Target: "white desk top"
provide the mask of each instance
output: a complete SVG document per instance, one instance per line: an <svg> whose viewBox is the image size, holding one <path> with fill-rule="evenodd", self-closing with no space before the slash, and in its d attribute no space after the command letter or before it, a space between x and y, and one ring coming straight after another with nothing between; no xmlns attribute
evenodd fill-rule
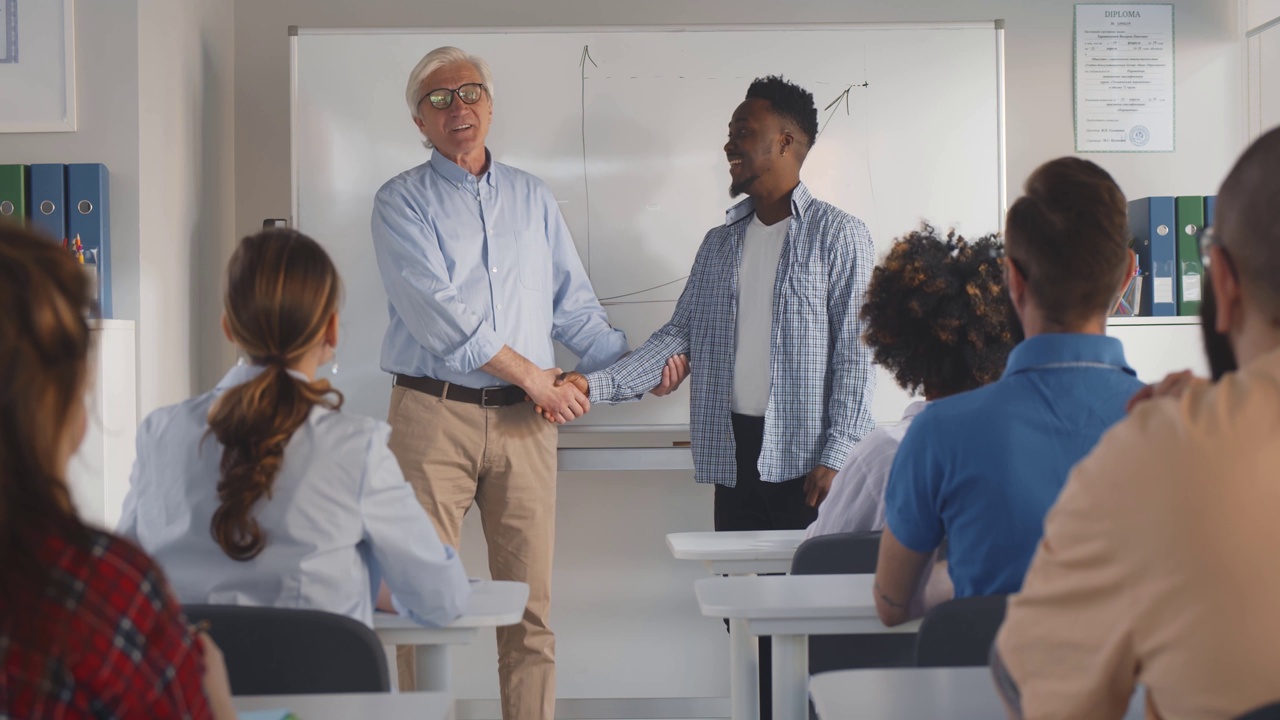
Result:
<svg viewBox="0 0 1280 720"><path fill-rule="evenodd" d="M383 613L374 613L374 630L384 642L407 645L424 644L448 644L468 641L477 628L509 626L521 621L528 598L529 589L527 584L518 582L482 580L473 580L472 591L464 614L448 626L441 628L429 628L419 625L410 619L399 615Z"/></svg>
<svg viewBox="0 0 1280 720"><path fill-rule="evenodd" d="M901 718L948 718L952 720L995 720L1006 716L988 668L904 668L894 669L837 671L814 675L810 682L810 691L820 720L830 720L856 717L871 720L897 720ZM1135 694L1124 720L1141 720L1143 716L1143 692Z"/></svg>
<svg viewBox="0 0 1280 720"><path fill-rule="evenodd" d="M349 720L353 718L376 718L426 720L446 720L453 704L448 694L440 692L408 692L401 693L316 694L312 695L244 696L232 698L236 711L271 710L288 710L303 720Z"/></svg>
<svg viewBox="0 0 1280 720"><path fill-rule="evenodd" d="M875 607L873 593L874 575L817 575L707 578L695 581L695 591L702 613L706 616L745 619L752 634L835 634L916 632L918 621L890 628L880 624Z"/></svg>
<svg viewBox="0 0 1280 720"><path fill-rule="evenodd" d="M674 533L666 535L667 545L676 559L709 561L762 560L783 560L789 562L794 555L796 549L804 540L805 530L776 530L769 531L713 532L694 532Z"/></svg>

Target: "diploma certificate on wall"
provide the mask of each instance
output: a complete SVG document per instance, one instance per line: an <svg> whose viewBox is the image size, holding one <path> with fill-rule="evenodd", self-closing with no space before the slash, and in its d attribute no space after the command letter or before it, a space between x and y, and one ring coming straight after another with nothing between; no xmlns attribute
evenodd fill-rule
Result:
<svg viewBox="0 0 1280 720"><path fill-rule="evenodd" d="M1175 148L1175 79L1174 8L1172 4L1075 4L1074 73L1075 145L1077 152L1173 152Z"/></svg>

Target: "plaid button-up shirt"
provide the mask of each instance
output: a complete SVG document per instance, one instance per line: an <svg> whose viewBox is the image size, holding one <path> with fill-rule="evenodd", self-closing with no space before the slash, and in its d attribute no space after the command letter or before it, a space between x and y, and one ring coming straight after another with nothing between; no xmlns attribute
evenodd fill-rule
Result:
<svg viewBox="0 0 1280 720"><path fill-rule="evenodd" d="M869 231L859 219L813 197L802 182L791 193L791 216L776 275L772 306L770 386L759 472L765 482L780 482L803 476L819 464L840 470L853 446L874 427L869 408L875 384L869 350L862 341L864 326L859 314L875 255ZM635 399L659 383L664 362L674 354L688 353L691 367L691 433L696 481L733 487L736 483L735 444L731 424L731 411L740 266L744 236L755 206L750 198L727 211L726 224L707 232L671 320L636 350L607 369L587 375L592 402L621 402Z"/></svg>

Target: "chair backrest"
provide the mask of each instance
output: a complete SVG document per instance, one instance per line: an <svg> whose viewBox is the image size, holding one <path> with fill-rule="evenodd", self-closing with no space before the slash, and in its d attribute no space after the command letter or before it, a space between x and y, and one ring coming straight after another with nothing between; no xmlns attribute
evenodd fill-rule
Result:
<svg viewBox="0 0 1280 720"><path fill-rule="evenodd" d="M315 610L219 605L187 605L182 609L191 622L207 621L209 634L224 654L233 695L253 695L388 692L390 683L385 653L374 631L358 621L345 616Z"/></svg>
<svg viewBox="0 0 1280 720"><path fill-rule="evenodd" d="M897 667L910 667L914 660L914 640L911 635L897 633L874 635L845 635L813 636L809 638L809 661L811 673L848 669ZM877 562L881 531L833 534L815 537L804 541L797 549L792 561L791 574L797 575L816 574L870 574L875 572Z"/></svg>
<svg viewBox="0 0 1280 720"><path fill-rule="evenodd" d="M819 574L869 574L875 572L878 556L881 531L871 531L822 535L805 540L797 549L792 559L791 574L796 575Z"/></svg>
<svg viewBox="0 0 1280 720"><path fill-rule="evenodd" d="M921 667L964 667L988 665L990 649L1006 613L1007 595L994 595L953 600L938 605L925 616L918 631L915 649L916 666Z"/></svg>
<svg viewBox="0 0 1280 720"><path fill-rule="evenodd" d="M1239 716L1236 720L1280 720L1280 702L1276 702L1253 710L1243 715Z"/></svg>

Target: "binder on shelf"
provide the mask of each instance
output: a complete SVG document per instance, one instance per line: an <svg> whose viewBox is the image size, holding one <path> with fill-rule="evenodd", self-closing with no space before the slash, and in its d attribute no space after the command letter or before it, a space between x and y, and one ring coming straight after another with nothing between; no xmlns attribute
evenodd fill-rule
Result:
<svg viewBox="0 0 1280 720"><path fill-rule="evenodd" d="M7 220L22 223L26 215L27 201L27 166L19 164L15 165L0 165L0 220Z"/></svg>
<svg viewBox="0 0 1280 720"><path fill-rule="evenodd" d="M1176 198L1175 203L1177 238L1177 286L1178 316L1198 316L1200 312L1202 283L1204 271L1198 245L1198 234L1205 225L1205 198L1201 196L1181 196Z"/></svg>
<svg viewBox="0 0 1280 720"><path fill-rule="evenodd" d="M1216 205L1216 195L1212 196L1205 196L1204 201L1205 227L1212 227L1214 220Z"/></svg>
<svg viewBox="0 0 1280 720"><path fill-rule="evenodd" d="M84 248L84 263L96 265L97 293L101 318L112 318L112 307L110 249L109 174L105 165L93 163L83 164L70 164L66 166L67 207L67 235L72 242L78 236Z"/></svg>
<svg viewBox="0 0 1280 720"><path fill-rule="evenodd" d="M31 164L29 171L29 193L28 218L32 227L60 243L67 238L66 211L66 167L61 164Z"/></svg>
<svg viewBox="0 0 1280 720"><path fill-rule="evenodd" d="M1143 280L1139 305L1143 316L1177 316L1177 292L1175 288L1175 275L1177 259L1175 198L1169 196L1140 198L1130 202L1128 208L1129 225Z"/></svg>

